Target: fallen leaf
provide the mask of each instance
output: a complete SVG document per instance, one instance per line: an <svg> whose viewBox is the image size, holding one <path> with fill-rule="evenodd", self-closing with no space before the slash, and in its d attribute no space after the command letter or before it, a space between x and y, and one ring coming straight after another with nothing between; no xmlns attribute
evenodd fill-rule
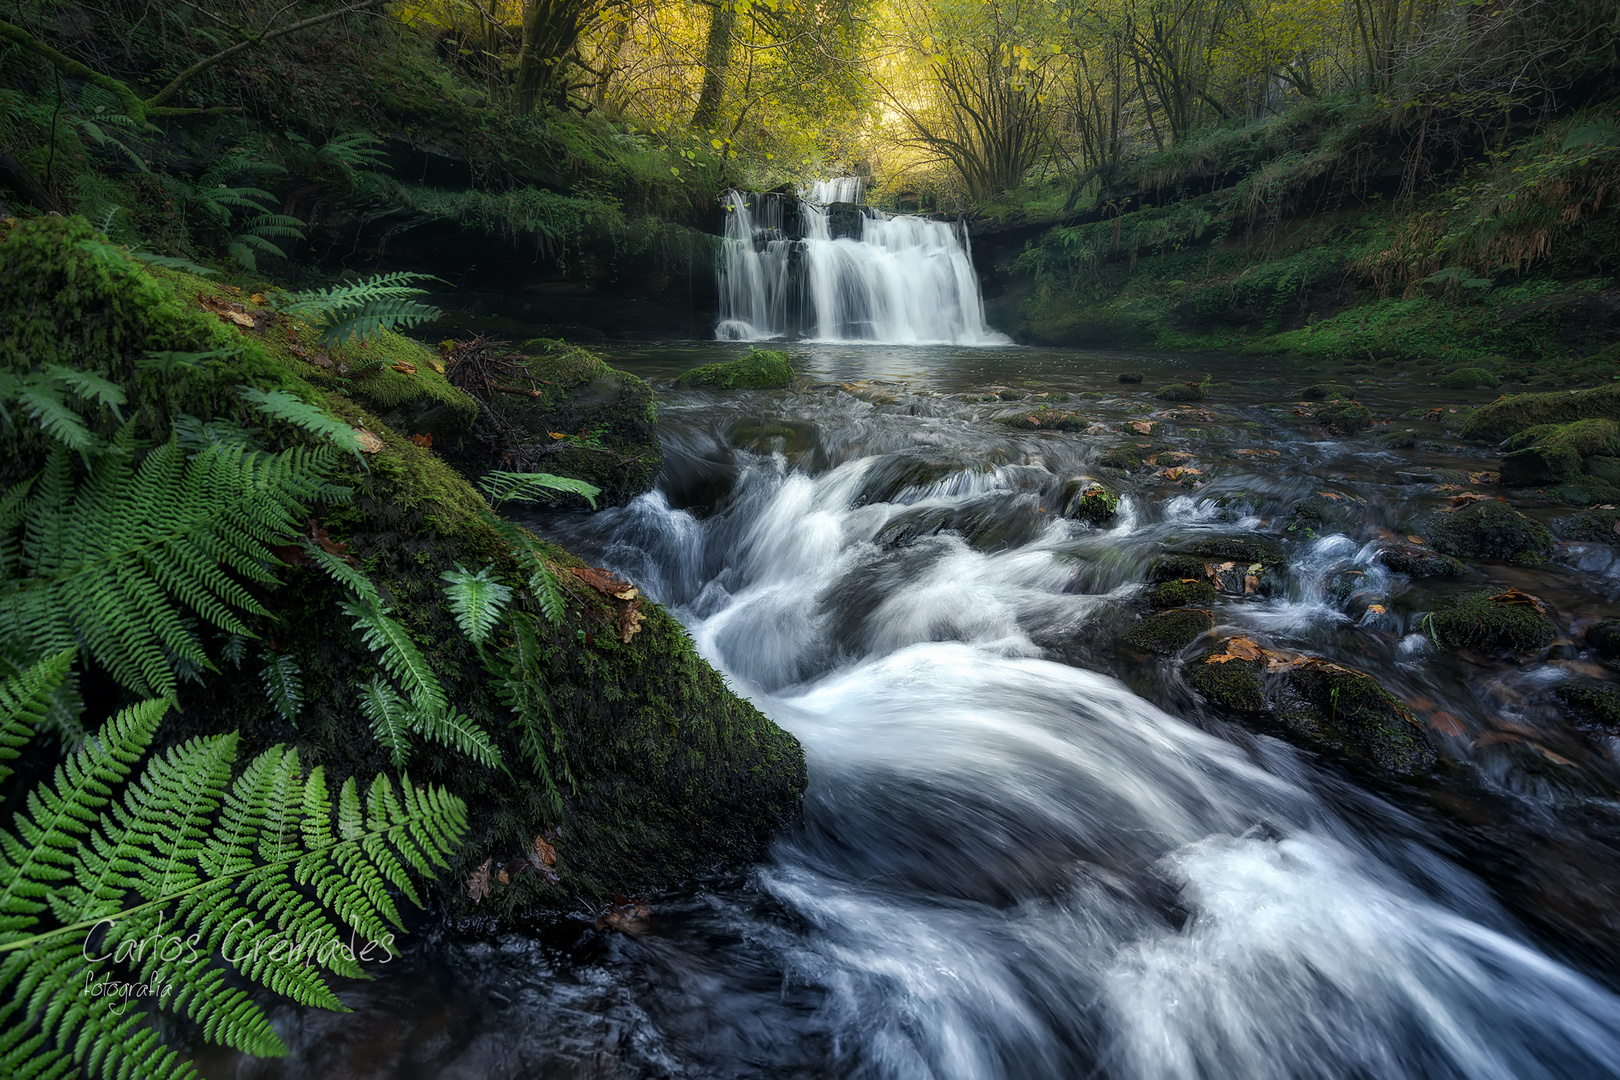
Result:
<svg viewBox="0 0 1620 1080"><path fill-rule="evenodd" d="M1555 763L1567 766L1574 767L1576 762L1554 752L1537 742L1530 741L1529 745L1544 757Z"/></svg>
<svg viewBox="0 0 1620 1080"><path fill-rule="evenodd" d="M1201 474L1201 470L1191 467L1183 467L1179 466L1166 469L1164 474L1165 478L1173 482L1180 481L1182 478Z"/></svg>
<svg viewBox="0 0 1620 1080"><path fill-rule="evenodd" d="M1497 744L1523 741L1521 735L1510 732L1495 731L1485 733L1473 740L1471 746L1475 749Z"/></svg>
<svg viewBox="0 0 1620 1080"><path fill-rule="evenodd" d="M543 834L535 836L533 844L534 856L540 865L550 867L556 865L557 857L554 847L549 843Z"/></svg>
<svg viewBox="0 0 1620 1080"><path fill-rule="evenodd" d="M1372 614L1381 615L1386 613L1386 609L1384 605L1378 604L1372 604L1368 606L1366 610L1368 614Z"/></svg>
<svg viewBox="0 0 1620 1080"><path fill-rule="evenodd" d="M486 859L468 878L468 895L476 905L489 896L492 859Z"/></svg>
<svg viewBox="0 0 1620 1080"><path fill-rule="evenodd" d="M497 876L499 883L505 885L510 883L510 876L503 865Z"/></svg>
<svg viewBox="0 0 1620 1080"><path fill-rule="evenodd" d="M1470 483L1478 485L1496 484L1499 479L1499 473L1494 472L1483 471L1467 473Z"/></svg>
<svg viewBox="0 0 1620 1080"><path fill-rule="evenodd" d="M1514 587L1510 587L1503 592L1488 598L1495 603L1505 605L1526 605L1531 606L1540 614L1546 615L1546 605L1538 598Z"/></svg>
<svg viewBox="0 0 1620 1080"><path fill-rule="evenodd" d="M638 594L634 586L606 570L582 567L574 567L572 573L603 594L627 601L635 600Z"/></svg>
<svg viewBox="0 0 1620 1080"><path fill-rule="evenodd" d="M1280 456L1280 451L1268 449L1239 448L1234 452L1238 455L1249 456L1266 456L1271 457Z"/></svg>
<svg viewBox="0 0 1620 1080"><path fill-rule="evenodd" d="M1226 640L1223 654L1209 657L1207 663L1226 663L1234 660L1257 661L1265 659L1266 652L1249 638L1238 636Z"/></svg>
<svg viewBox="0 0 1620 1080"><path fill-rule="evenodd" d="M1130 421L1127 426L1139 434L1148 435L1152 433L1153 426L1149 421Z"/></svg>
<svg viewBox="0 0 1620 1080"><path fill-rule="evenodd" d="M412 375L416 374L417 370L416 366L406 361L399 361L390 366L393 370L404 375Z"/></svg>
<svg viewBox="0 0 1620 1080"><path fill-rule="evenodd" d="M628 643L640 629L643 619L640 609L639 599L632 599L621 612L618 621L621 642Z"/></svg>
<svg viewBox="0 0 1620 1080"><path fill-rule="evenodd" d="M331 368L333 363L326 353L317 352L310 358L310 362L321 368Z"/></svg>
<svg viewBox="0 0 1620 1080"><path fill-rule="evenodd" d="M636 937L646 930L645 924L652 911L651 906L643 901L624 898L622 895L614 894L613 905L599 917L596 923L596 929L610 928Z"/></svg>
<svg viewBox="0 0 1620 1080"><path fill-rule="evenodd" d="M1244 580L1244 590L1245 594L1252 594L1258 591L1259 583L1259 577L1253 574L1247 574Z"/></svg>
<svg viewBox="0 0 1620 1080"><path fill-rule="evenodd" d="M385 449L385 444L379 436L364 429L356 427L351 429L356 438L360 448L364 452L370 454L378 453Z"/></svg>
<svg viewBox="0 0 1620 1080"><path fill-rule="evenodd" d="M422 434L414 434L410 436L410 441L417 446L424 448L431 448L433 444L433 437L429 432Z"/></svg>
<svg viewBox="0 0 1620 1080"><path fill-rule="evenodd" d="M266 295L262 293L254 292L250 298L250 302L261 307L268 303L268 299Z"/></svg>
<svg viewBox="0 0 1620 1080"><path fill-rule="evenodd" d="M1325 491L1317 491L1316 494L1331 500L1337 501L1341 500L1345 497L1341 494Z"/></svg>
<svg viewBox="0 0 1620 1080"><path fill-rule="evenodd" d="M1460 719L1453 714L1443 711L1435 711L1426 717L1429 727L1449 737L1463 737L1466 733L1466 728Z"/></svg>
<svg viewBox="0 0 1620 1080"><path fill-rule="evenodd" d="M1421 545L1425 544L1425 540L1419 536L1413 535L1408 535L1405 539L1415 544Z"/></svg>

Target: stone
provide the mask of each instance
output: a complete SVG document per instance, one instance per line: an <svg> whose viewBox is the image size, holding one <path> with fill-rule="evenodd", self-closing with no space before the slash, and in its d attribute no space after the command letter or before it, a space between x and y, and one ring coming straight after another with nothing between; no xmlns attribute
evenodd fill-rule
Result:
<svg viewBox="0 0 1620 1080"><path fill-rule="evenodd" d="M1440 643L1449 647L1496 648L1522 653L1541 648L1553 641L1557 632L1537 599L1513 588L1499 594L1483 591L1467 593L1424 618L1419 625Z"/></svg>
<svg viewBox="0 0 1620 1080"><path fill-rule="evenodd" d="M1496 499L1487 499L1444 512L1437 512L1429 516L1421 533L1435 551L1454 556L1505 560L1518 565L1531 566L1540 565L1550 557L1555 545L1552 535L1546 526L1514 510L1504 502Z"/></svg>
<svg viewBox="0 0 1620 1080"><path fill-rule="evenodd" d="M718 390L753 389L779 389L791 386L795 375L788 356L781 351L752 349L736 361L704 365L684 372L676 378L675 385L679 387L699 387Z"/></svg>
<svg viewBox="0 0 1620 1080"><path fill-rule="evenodd" d="M1197 608L1180 608L1155 613L1146 617L1123 638L1124 642L1136 649L1162 655L1174 655L1215 626L1213 614L1210 610Z"/></svg>

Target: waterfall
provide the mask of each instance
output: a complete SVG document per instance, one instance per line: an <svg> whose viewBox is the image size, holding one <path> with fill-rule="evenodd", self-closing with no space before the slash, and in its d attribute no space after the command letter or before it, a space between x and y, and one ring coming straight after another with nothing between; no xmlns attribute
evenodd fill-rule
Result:
<svg viewBox="0 0 1620 1080"><path fill-rule="evenodd" d="M800 199L773 193L747 194L733 190L726 194L725 240L719 268L720 317L715 335L722 340L758 341L782 338L910 344L995 345L1009 340L985 325L982 298L965 225L909 215L891 215L855 204L863 192L859 177L844 177L811 183Z"/></svg>

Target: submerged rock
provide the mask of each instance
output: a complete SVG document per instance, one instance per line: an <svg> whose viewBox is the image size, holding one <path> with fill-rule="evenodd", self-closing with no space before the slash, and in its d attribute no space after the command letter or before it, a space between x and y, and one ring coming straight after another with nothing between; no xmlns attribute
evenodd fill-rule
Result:
<svg viewBox="0 0 1620 1080"><path fill-rule="evenodd" d="M1152 395L1155 399L1168 401L1183 402L1196 402L1205 400L1205 394L1203 390L1198 384L1190 383L1179 383L1162 386Z"/></svg>
<svg viewBox="0 0 1620 1080"><path fill-rule="evenodd" d="M1116 514L1120 499L1118 493L1098 482L1091 482L1083 487L1068 500L1064 510L1064 516L1097 524L1110 519Z"/></svg>
<svg viewBox="0 0 1620 1080"><path fill-rule="evenodd" d="M1620 421L1620 383L1576 392L1524 394L1505 397L1480 408L1467 418L1461 430L1462 437L1494 443L1498 443L1525 429L1541 425L1558 425L1586 419L1605 419Z"/></svg>
<svg viewBox="0 0 1620 1080"><path fill-rule="evenodd" d="M1465 557L1501 559L1523 566L1535 566L1545 562L1554 549L1555 541L1546 526L1516 511L1498 499L1485 499L1447 511L1437 511L1428 518L1424 534L1431 547L1444 554Z"/></svg>
<svg viewBox="0 0 1620 1080"><path fill-rule="evenodd" d="M1329 382L1314 384L1304 387L1299 391L1298 396L1303 401L1318 401L1332 399L1338 399L1349 400L1355 395L1352 387Z"/></svg>
<svg viewBox="0 0 1620 1080"><path fill-rule="evenodd" d="M1543 647L1553 641L1556 632L1540 600L1511 587L1498 595L1483 590L1466 594L1425 617L1421 625L1440 643L1449 647L1500 648L1520 653Z"/></svg>
<svg viewBox="0 0 1620 1080"><path fill-rule="evenodd" d="M1333 400L1329 402L1315 412L1314 417L1319 424L1327 427L1330 433L1340 435L1353 435L1369 429L1373 421L1371 411L1356 401Z"/></svg>
<svg viewBox="0 0 1620 1080"><path fill-rule="evenodd" d="M675 379L675 385L681 387L699 387L722 390L741 389L776 389L790 387L795 376L787 353L775 350L752 349L749 353L734 361L705 365L685 371Z"/></svg>
<svg viewBox="0 0 1620 1080"><path fill-rule="evenodd" d="M1421 774L1432 768L1438 757L1426 733L1403 703L1366 673L1312 656L1263 648L1248 638L1236 637L1220 643L1184 668L1190 684L1214 706L1246 716L1263 716L1275 723L1292 739L1314 749L1330 752L1363 766L1401 775Z"/></svg>
<svg viewBox="0 0 1620 1080"><path fill-rule="evenodd" d="M1430 550L1414 547L1393 547L1382 549L1379 553L1379 560L1392 571L1416 578L1448 577L1464 575L1466 566L1458 559Z"/></svg>
<svg viewBox="0 0 1620 1080"><path fill-rule="evenodd" d="M1173 610L1161 611L1146 617L1123 638L1124 642L1134 648L1162 655L1171 655L1178 652L1215 625L1213 614L1209 609L1182 608Z"/></svg>
<svg viewBox="0 0 1620 1080"><path fill-rule="evenodd" d="M1125 384L1139 384L1144 381L1144 377L1141 372L1133 371L1129 371L1118 374L1118 382Z"/></svg>

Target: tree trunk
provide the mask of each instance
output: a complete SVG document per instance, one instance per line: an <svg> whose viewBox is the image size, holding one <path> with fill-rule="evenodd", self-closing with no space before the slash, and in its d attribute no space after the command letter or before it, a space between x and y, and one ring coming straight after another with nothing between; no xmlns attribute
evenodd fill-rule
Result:
<svg viewBox="0 0 1620 1080"><path fill-rule="evenodd" d="M712 128L718 120L725 93L725 76L731 60L732 34L736 18L735 7L726 0L719 0L714 8L707 36L704 64L704 77L697 106L692 119L693 126L702 129Z"/></svg>
<svg viewBox="0 0 1620 1080"><path fill-rule="evenodd" d="M584 6L581 0L530 0L524 19L523 38L518 60L515 87L519 114L528 115L541 101L560 106L566 103L566 93L560 76L578 39Z"/></svg>

